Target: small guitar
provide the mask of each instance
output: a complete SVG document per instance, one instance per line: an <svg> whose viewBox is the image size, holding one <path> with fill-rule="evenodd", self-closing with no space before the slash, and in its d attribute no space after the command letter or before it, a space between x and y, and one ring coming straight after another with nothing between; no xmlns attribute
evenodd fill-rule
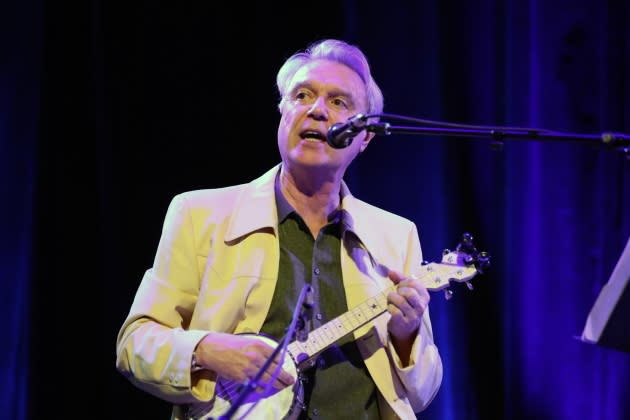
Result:
<svg viewBox="0 0 630 420"><path fill-rule="evenodd" d="M253 391L233 415L236 420L250 416L254 419L297 419L303 408L303 380L299 371L309 366L310 362L320 353L334 343L387 311L387 295L396 289L395 284L309 333L306 341L293 341L287 347L288 357L284 358L283 368L295 378L295 385L279 390L267 387L261 392ZM428 290L433 291L443 290L447 299L451 299L452 293L449 287L452 282L466 283L472 291L470 280L489 265L490 255L485 252L478 252L472 244L472 235L465 233L455 251L444 250L441 263L427 263L422 265L419 279ZM186 418L191 419L218 419L226 413L237 399L244 385L219 377L216 384L215 395L210 402L190 405ZM274 347L279 345L274 339L258 334L248 334Z"/></svg>

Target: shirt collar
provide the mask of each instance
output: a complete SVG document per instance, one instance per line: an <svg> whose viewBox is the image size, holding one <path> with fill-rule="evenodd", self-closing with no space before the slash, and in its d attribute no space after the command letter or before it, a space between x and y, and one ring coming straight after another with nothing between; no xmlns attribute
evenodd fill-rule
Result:
<svg viewBox="0 0 630 420"><path fill-rule="evenodd" d="M280 175L281 171L277 172L274 185L276 208L277 206L278 220L280 224L292 213L296 211L288 201L282 192L281 189ZM347 225L344 223L345 213L342 208L333 211L329 216L329 223L340 223L344 231ZM344 195L348 195L349 191L346 185L342 181L342 186L340 191L340 205L343 201Z"/></svg>

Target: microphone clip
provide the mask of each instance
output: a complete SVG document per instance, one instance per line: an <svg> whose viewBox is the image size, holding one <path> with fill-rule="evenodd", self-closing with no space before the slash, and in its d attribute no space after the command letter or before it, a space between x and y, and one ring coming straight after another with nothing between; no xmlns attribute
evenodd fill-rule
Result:
<svg viewBox="0 0 630 420"><path fill-rule="evenodd" d="M327 134L326 140L331 147L338 149L348 147L352 142L355 136L365 129L367 125L368 116L363 114L357 114L343 123L336 123L331 126Z"/></svg>

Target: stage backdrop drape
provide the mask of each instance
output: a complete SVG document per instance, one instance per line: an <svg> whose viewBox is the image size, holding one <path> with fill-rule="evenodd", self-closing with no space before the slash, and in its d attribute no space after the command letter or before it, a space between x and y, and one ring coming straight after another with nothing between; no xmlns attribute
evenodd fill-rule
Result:
<svg viewBox="0 0 630 420"><path fill-rule="evenodd" d="M33 204L36 163L35 155L38 134L41 25L41 8L39 2L32 1L28 8L20 5L0 5L0 316L3 321L3 337L0 349L0 417L10 419L24 419L27 413L29 364L28 345L31 281L33 273Z"/></svg>
<svg viewBox="0 0 630 420"><path fill-rule="evenodd" d="M490 141L396 135L375 140L354 168L352 182L356 194L417 220L426 259L440 258L440 247L453 247L462 231L472 232L480 249L492 254L492 268L474 281L475 291L459 287L450 302L434 295L431 307L435 333L447 366L442 389L423 418L484 419L488 418L569 419L621 419L630 416L626 391L630 385L630 354L587 345L577 340L596 295L608 278L630 235L630 166L624 155L576 143L506 141L502 151L493 150ZM393 8L361 8L363 12L351 27L354 38L368 47L388 99L386 107L390 112L452 122L534 127L589 134L609 130L627 131L630 123L628 73L629 39L627 2L550 2L534 1L423 2L402 12ZM397 31L374 31L362 21L396 22Z"/></svg>
<svg viewBox="0 0 630 420"><path fill-rule="evenodd" d="M346 0L325 5L258 1L247 7L235 4L137 2L122 4L95 0L72 3L30 0L2 8L0 32L5 52L0 60L0 141L2 248L0 263L6 343L2 348L1 410L12 418L169 418L170 405L140 391L115 371L115 339L145 269L151 265L168 203L175 193L249 181L278 162L275 134L279 117L274 77L283 59L312 40L338 36L363 47L385 96L385 111L420 118L472 124L532 127L586 134L614 131L629 133L630 6L624 1L465 0L404 2ZM346 180L356 196L409 218L417 224L426 260L440 260L442 249L455 247L464 231L472 233L477 249L491 253L491 267L472 281L474 290L454 284L452 300L433 293L430 307L434 333L444 361L444 381L437 397L419 419L626 419L630 414L630 353L578 340L590 310L630 235L630 166L623 153L594 144L506 139L500 148L488 139L394 134L377 137L350 169Z"/></svg>

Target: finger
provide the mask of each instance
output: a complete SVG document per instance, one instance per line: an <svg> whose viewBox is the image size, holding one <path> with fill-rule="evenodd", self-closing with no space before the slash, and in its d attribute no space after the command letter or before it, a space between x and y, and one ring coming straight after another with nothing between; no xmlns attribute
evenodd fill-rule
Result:
<svg viewBox="0 0 630 420"><path fill-rule="evenodd" d="M389 293L387 299L389 304L388 308L393 305L395 309L402 313L403 318L407 318L412 317L415 311L404 297L397 293ZM389 312L393 314L392 310Z"/></svg>
<svg viewBox="0 0 630 420"><path fill-rule="evenodd" d="M394 284L397 284L404 280L406 278L400 272L392 270L389 270L388 275L389 279L393 281Z"/></svg>
<svg viewBox="0 0 630 420"><path fill-rule="evenodd" d="M420 282L413 280L405 280L397 285L397 290L399 293L403 290L409 289L414 291L419 297L422 301L426 301L427 303L430 299L430 295L428 290Z"/></svg>
<svg viewBox="0 0 630 420"><path fill-rule="evenodd" d="M275 368L268 371L275 372L278 370L277 377L278 375L277 380L280 381L283 386L292 385L295 381L295 379L293 375L286 370L284 368L286 364L284 364L278 368L278 364L274 367ZM289 364L291 364L290 359L286 359Z"/></svg>
<svg viewBox="0 0 630 420"><path fill-rule="evenodd" d="M272 380L272 375L268 374L270 373L265 373L261 378L259 382L259 386L260 385L257 389L258 392L262 392L266 387L270 385L270 381ZM281 383L280 385L276 379L271 385L272 387L276 389L280 389Z"/></svg>
<svg viewBox="0 0 630 420"><path fill-rule="evenodd" d="M423 287L420 283L415 280L406 278L405 278L400 281L400 282L396 284L397 288L398 289L403 287L416 289L417 290L421 289Z"/></svg>
<svg viewBox="0 0 630 420"><path fill-rule="evenodd" d="M396 284L398 289L402 287L407 287L412 288L416 290L421 294L428 294L428 292L422 283L415 276L407 277L396 271L390 270L388 274L389 278Z"/></svg>
<svg viewBox="0 0 630 420"><path fill-rule="evenodd" d="M395 304L391 303L388 306L388 311L391 315L391 319L395 321L396 320L400 320L404 321L405 319L404 314Z"/></svg>
<svg viewBox="0 0 630 420"><path fill-rule="evenodd" d="M294 380L292 375L282 368L284 365L280 366L280 362L281 354L276 355L275 359L271 361L258 353L259 358L255 364L257 371L263 368L264 365L269 362L263 375L267 375L267 382L271 377L272 375L276 375L279 377L277 379L282 382L284 386L294 383ZM285 364L287 359L285 357Z"/></svg>
<svg viewBox="0 0 630 420"><path fill-rule="evenodd" d="M426 288L422 282L420 280L413 278L406 277L406 278L401 279L397 284L398 287L410 287L420 291Z"/></svg>
<svg viewBox="0 0 630 420"><path fill-rule="evenodd" d="M422 299L417 290L409 287L398 288L398 294L402 296L414 310L423 310L423 303Z"/></svg>
<svg viewBox="0 0 630 420"><path fill-rule="evenodd" d="M280 368L276 378L283 387L294 383L294 379L292 375L285 370ZM270 376L274 374L278 368L278 363L274 362L269 366L266 372Z"/></svg>
<svg viewBox="0 0 630 420"><path fill-rule="evenodd" d="M402 322L409 325L417 325L417 324L422 316L424 309L420 303L418 303L418 308L414 307L412 303L403 296L399 294L392 293L390 302L400 311L402 318Z"/></svg>
<svg viewBox="0 0 630 420"><path fill-rule="evenodd" d="M288 386L293 384L295 381L292 375L285 371L281 369L275 376L274 373L276 372L268 370L263 376L263 381L267 384L272 381L271 385L276 389L282 389Z"/></svg>
<svg viewBox="0 0 630 420"><path fill-rule="evenodd" d="M264 366L267 361L267 357L260 353L256 351L251 351L245 354L247 360L247 365L246 367L248 372L253 370L258 371Z"/></svg>
<svg viewBox="0 0 630 420"><path fill-rule="evenodd" d="M273 360L269 361L273 354L274 349L270 347L263 344L263 346L254 345L246 354L247 358L248 358L250 363L258 369L262 368L265 364L269 362L269 368L274 369L279 364L280 358L280 354L276 354L275 358Z"/></svg>
<svg viewBox="0 0 630 420"><path fill-rule="evenodd" d="M242 370L242 371L238 373L237 377L233 381L238 382L244 384L248 383L254 376L256 374L248 370Z"/></svg>
<svg viewBox="0 0 630 420"><path fill-rule="evenodd" d="M281 369L275 382L279 387L278 389L280 389L293 384L295 383L295 380L293 376L288 372L283 369Z"/></svg>
<svg viewBox="0 0 630 420"><path fill-rule="evenodd" d="M260 341L255 341L252 345L254 351L260 353L263 357L268 358L273 354L274 348L267 344Z"/></svg>

